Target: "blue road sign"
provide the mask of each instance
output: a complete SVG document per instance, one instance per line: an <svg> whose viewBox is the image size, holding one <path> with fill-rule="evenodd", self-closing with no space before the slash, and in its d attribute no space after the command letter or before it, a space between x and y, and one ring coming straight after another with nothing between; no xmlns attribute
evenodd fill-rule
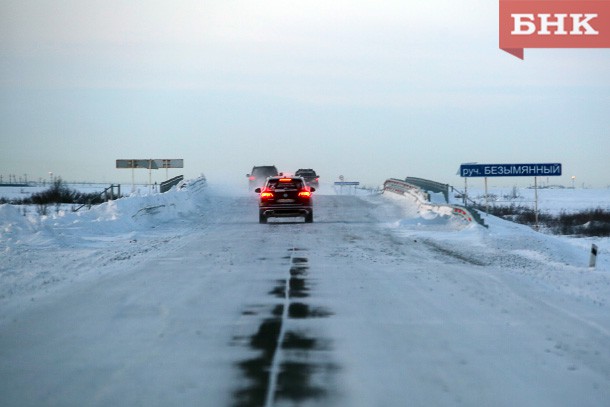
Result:
<svg viewBox="0 0 610 407"><path fill-rule="evenodd" d="M542 164L462 164L460 167L460 177L505 177L526 176L530 177L545 176L562 176L562 164L558 163L544 163Z"/></svg>

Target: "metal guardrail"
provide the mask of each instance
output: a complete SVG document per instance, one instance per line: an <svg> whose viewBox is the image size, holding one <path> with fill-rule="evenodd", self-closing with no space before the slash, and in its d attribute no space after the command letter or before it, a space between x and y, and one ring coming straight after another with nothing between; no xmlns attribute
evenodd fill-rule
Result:
<svg viewBox="0 0 610 407"><path fill-rule="evenodd" d="M446 203L449 203L449 190L450 186L448 184L444 184L434 181L420 178L412 177L406 177L404 181L410 184L415 185L428 192L441 193L443 194Z"/></svg>
<svg viewBox="0 0 610 407"><path fill-rule="evenodd" d="M160 184L160 192L163 193L168 191L174 186L183 181L184 177L183 175L179 175L161 183Z"/></svg>

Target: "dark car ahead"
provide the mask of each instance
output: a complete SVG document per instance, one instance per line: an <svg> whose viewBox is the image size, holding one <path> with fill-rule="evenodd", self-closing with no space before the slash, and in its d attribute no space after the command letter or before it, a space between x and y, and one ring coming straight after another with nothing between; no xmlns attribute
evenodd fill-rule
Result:
<svg viewBox="0 0 610 407"><path fill-rule="evenodd" d="M312 191L314 192L315 188L308 186L302 177L278 177L269 177L263 188L256 188L255 192L259 193L259 223L266 223L269 217L298 217L303 216L306 223L313 223Z"/></svg>
<svg viewBox="0 0 610 407"><path fill-rule="evenodd" d="M300 169L295 172L295 176L303 177L308 185L316 187L318 187L319 183L319 177L313 169Z"/></svg>
<svg viewBox="0 0 610 407"><path fill-rule="evenodd" d="M249 178L249 189L252 190L255 188L263 186L267 178L271 176L278 176L279 174L277 169L274 165L272 166L254 166L250 174L245 175Z"/></svg>

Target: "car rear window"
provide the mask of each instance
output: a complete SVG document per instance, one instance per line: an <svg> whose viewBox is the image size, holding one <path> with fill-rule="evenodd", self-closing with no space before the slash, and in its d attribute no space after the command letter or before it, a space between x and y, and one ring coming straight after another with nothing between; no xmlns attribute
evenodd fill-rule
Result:
<svg viewBox="0 0 610 407"><path fill-rule="evenodd" d="M277 169L274 167L257 167L253 169L252 174L255 175L259 175L272 176L277 175Z"/></svg>
<svg viewBox="0 0 610 407"><path fill-rule="evenodd" d="M289 181L282 181L275 179L273 179L268 181L267 188L272 189L298 189L302 188L303 185L301 180L299 179L292 179Z"/></svg>

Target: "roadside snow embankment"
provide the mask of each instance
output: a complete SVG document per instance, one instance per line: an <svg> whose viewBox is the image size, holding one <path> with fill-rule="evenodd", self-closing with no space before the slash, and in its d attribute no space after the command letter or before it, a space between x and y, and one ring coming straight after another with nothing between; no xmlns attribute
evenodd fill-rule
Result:
<svg viewBox="0 0 610 407"><path fill-rule="evenodd" d="M104 265L136 256L180 236L179 229L174 225L202 212L203 191L206 186L206 178L199 178L182 184L164 194L134 195L101 204L90 209L73 212L61 210L47 216L41 216L31 212L24 215L18 206L8 204L0 205L0 251L5 259L0 266L0 300L9 298L16 294L26 295L35 293L42 287L46 288L61 281L70 280L89 271L86 265L95 263ZM166 229L163 225L172 225Z"/></svg>
<svg viewBox="0 0 610 407"><path fill-rule="evenodd" d="M408 200L417 211L418 217L416 218L425 220L428 228L434 224L450 227L454 229L462 229L477 221L477 214L472 212L465 208L455 205L432 202L429 194L418 187L398 179L387 179L384 184L384 191L388 196L403 200ZM433 197L438 200L436 196Z"/></svg>
<svg viewBox="0 0 610 407"><path fill-rule="evenodd" d="M582 301L599 305L607 303L610 296L610 238L579 238L550 235L538 232L527 226L515 223L490 215L483 215L488 228L483 227L473 222L465 224L462 220L440 210L438 205L429 205L411 192L402 194L396 193L388 193L383 196L402 208L402 218L391 226L397 235L433 247L439 254L452 256L457 262L470 264L474 267L483 267L491 272L505 274L531 283L543 290L550 289ZM595 268L589 268L589 261L592 242L598 246L597 264Z"/></svg>
<svg viewBox="0 0 610 407"><path fill-rule="evenodd" d="M596 270L607 270L610 264L607 258L609 239L589 239L585 244L579 239L549 235L537 232L527 226L518 224L488 215L484 215L484 223L490 227L486 230L473 223L473 213L468 209L448 204L439 204L430 202L426 193L417 187L399 180L389 179L386 183L385 189L387 198L397 201L410 210L410 214L400 221L398 225L403 233L419 235L430 239L443 246L443 250L454 250L463 254L470 252L467 257L475 264L498 264L531 268L534 264L551 265L551 264L576 267L587 267L589 263L589 250L583 246L591 247L591 240L600 247ZM450 233L459 231L462 233Z"/></svg>

